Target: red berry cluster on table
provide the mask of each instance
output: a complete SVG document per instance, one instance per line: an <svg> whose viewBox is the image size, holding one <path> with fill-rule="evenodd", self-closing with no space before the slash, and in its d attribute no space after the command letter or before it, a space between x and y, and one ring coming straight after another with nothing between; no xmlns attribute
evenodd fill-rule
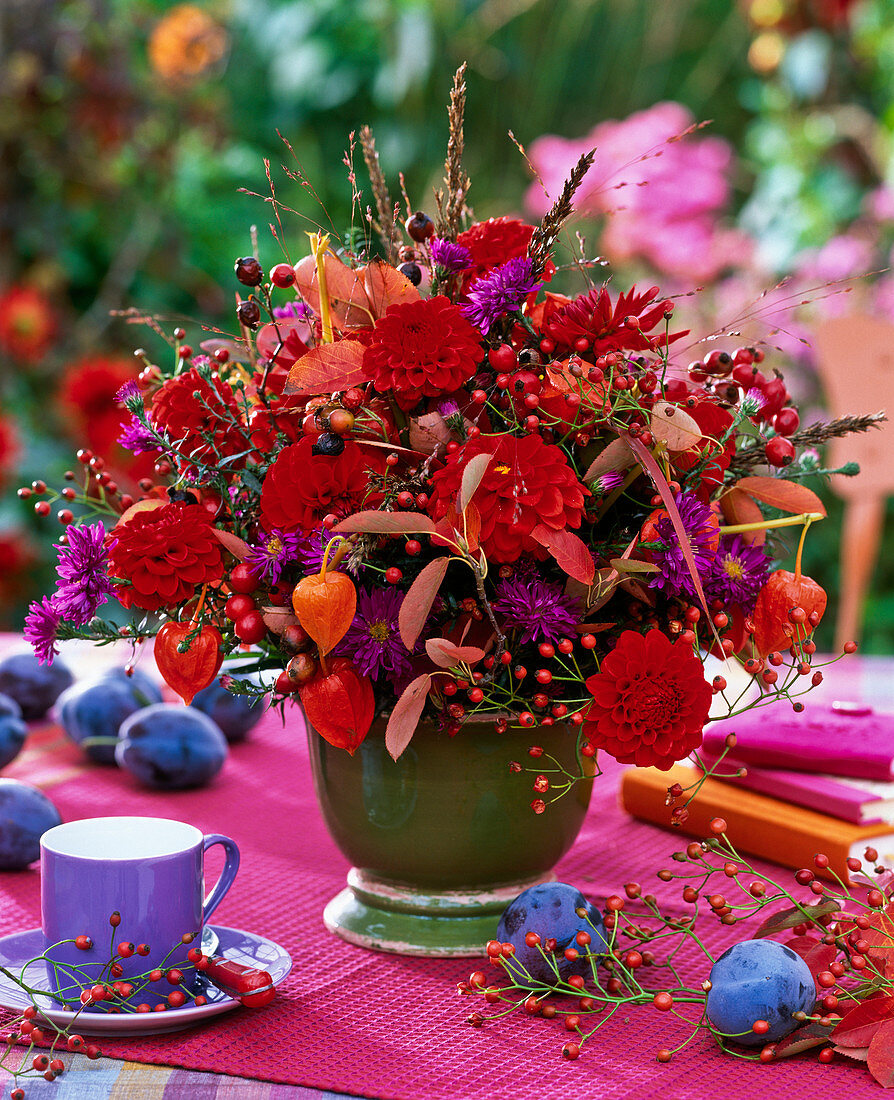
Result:
<svg viewBox="0 0 894 1100"><path fill-rule="evenodd" d="M52 662L60 638L154 640L155 659L168 684L187 701L218 678L234 693L300 701L312 724L331 744L356 752L377 714L388 714L386 745L396 759L406 748L421 717L435 718L449 737L482 718L502 729L568 724L581 758L603 750L624 762L665 768L698 749L716 695L730 714L783 699L793 704L817 681L812 633L825 611L826 593L800 569L804 534L826 510L804 479L823 472L815 444L874 421L851 418L801 429L784 381L758 347L718 348L687 364L686 332L674 330L675 302L653 287L624 290L594 283L584 262L575 294L559 292L562 232L593 154L583 155L559 199L538 227L507 216L473 222L464 205L468 185L454 141L448 158L448 186L428 213L407 206L400 224L368 130L361 136L375 200L366 218L369 236L310 235L278 233L261 255L237 259L238 301L234 332L152 328L170 347L163 357L138 349L139 370L118 396L131 416L119 442L133 453L153 455L156 474L125 494L106 472L103 457L84 449L59 494L41 482L19 491L45 515L61 500L58 586L30 610L25 631L43 662ZM726 676L706 677L703 662L710 654L737 660L758 692L727 692ZM538 812L576 777L566 773L555 784L545 771L535 775L533 808ZM778 569L778 530L801 528L794 571ZM229 658L258 672L255 682L220 673ZM124 628L100 613L113 600L133 615ZM462 102L458 76L452 119Z"/></svg>
<svg viewBox="0 0 894 1100"><path fill-rule="evenodd" d="M662 1029L670 1043L655 1050L657 1062L667 1063L706 1034L739 1059L769 1063L811 1050L820 1063L852 1059L888 1088L894 1073L894 908L891 871L879 864L877 850L866 848L867 868L858 858L848 858L849 885L833 873L826 855L794 873L795 891L753 869L728 840L724 819L711 820L712 837L673 853L674 868L658 871L660 882L675 884L688 912L680 916L678 899L658 898L629 881L621 894L608 897L603 912L572 885L548 882L525 890L504 911L495 939L484 946L488 968L475 970L457 989L461 995L482 997L485 1006L468 1014L465 1022L478 1029L516 1012L553 1022L564 1059L577 1060L616 1016L636 1007L666 1016ZM738 941L714 958L699 933L705 919L750 930L750 938Z"/></svg>

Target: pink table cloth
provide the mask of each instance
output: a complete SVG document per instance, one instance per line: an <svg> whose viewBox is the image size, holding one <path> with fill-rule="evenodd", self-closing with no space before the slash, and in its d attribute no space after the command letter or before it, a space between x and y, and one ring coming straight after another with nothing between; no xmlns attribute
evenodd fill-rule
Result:
<svg viewBox="0 0 894 1100"><path fill-rule="evenodd" d="M288 947L296 963L273 1005L260 1012L239 1009L184 1034L102 1042L103 1053L113 1057L375 1097L421 1100L499 1100L552 1095L599 1097L603 1100L639 1100L646 1097L750 1099L757 1093L794 1096L847 1090L851 1096L876 1095L878 1088L863 1067L843 1060L824 1067L810 1054L770 1066L742 1062L719 1052L708 1037L700 1036L665 1066L655 1062L656 1049L677 1044L689 1030L672 1016L646 1007L616 1015L573 1063L563 1060L560 1049L569 1036L559 1024L517 1015L473 1030L463 1020L482 1000L456 995L456 984L478 965L474 960L431 961L378 954L348 945L326 932L320 916L325 902L342 887L347 864L328 837L316 808L303 731L297 713L284 729L271 713L243 744L235 746L220 777L205 790L164 794L140 788L126 772L85 764L79 753L55 727L36 727L22 756L3 773L42 785L65 818L127 814L170 817L188 821L206 832L224 832L238 840L244 859L237 881L215 916L215 923L257 931ZM663 886L654 876L681 842L679 836L630 820L616 804L617 767L597 781L588 817L575 848L559 865L557 874L599 902L632 879L672 902L680 886ZM39 873L35 869L0 875L0 936L39 925ZM823 689L825 698L836 698L840 687L887 705L894 662L854 662L846 678ZM705 920L703 937L715 953L745 933Z"/></svg>

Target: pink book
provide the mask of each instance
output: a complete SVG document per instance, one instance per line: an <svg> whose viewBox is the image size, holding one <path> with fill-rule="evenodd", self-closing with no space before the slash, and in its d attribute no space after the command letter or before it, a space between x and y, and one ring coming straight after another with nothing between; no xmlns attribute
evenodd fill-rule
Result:
<svg viewBox="0 0 894 1100"><path fill-rule="evenodd" d="M894 825L894 783L788 770L761 768L744 762L731 753L725 757L719 767L718 777L726 782L859 825L882 823ZM737 776L732 773L741 768L745 769L746 775ZM706 763L715 763L714 759L704 753Z"/></svg>
<svg viewBox="0 0 894 1100"><path fill-rule="evenodd" d="M704 751L715 758L722 751L726 735L736 733L735 757L745 765L864 779L887 781L894 779L894 714L876 712L869 706L840 702L824 705L807 703L804 712L797 713L781 701L767 707L758 708L737 717L710 724L705 728Z"/></svg>

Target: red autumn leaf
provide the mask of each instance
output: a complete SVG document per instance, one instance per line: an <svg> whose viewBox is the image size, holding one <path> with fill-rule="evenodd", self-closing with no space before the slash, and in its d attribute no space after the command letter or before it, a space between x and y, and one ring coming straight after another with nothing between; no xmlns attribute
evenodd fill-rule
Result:
<svg viewBox="0 0 894 1100"><path fill-rule="evenodd" d="M594 459L581 479L586 483L606 473L629 469L634 463L634 457L625 439L619 437L610 441Z"/></svg>
<svg viewBox="0 0 894 1100"><path fill-rule="evenodd" d="M755 628L753 639L756 652L763 657L777 650L788 649L791 644L795 629L789 618L789 611L795 607L800 607L809 615L815 611L821 619L827 605L827 597L823 588L811 578L802 574L799 579L792 573L782 569L772 573L758 595L752 617Z"/></svg>
<svg viewBox="0 0 894 1100"><path fill-rule="evenodd" d="M292 604L302 627L318 645L321 655L328 653L342 638L350 626L356 613L357 595L353 581L344 573L333 571L327 573L308 576L299 581L292 594Z"/></svg>
<svg viewBox="0 0 894 1100"><path fill-rule="evenodd" d="M426 651L432 662L442 668L449 669L461 663L473 664L482 659L485 655L483 650L474 646L458 646L444 638L432 638L425 642Z"/></svg>
<svg viewBox="0 0 894 1100"><path fill-rule="evenodd" d="M580 538L567 529L555 531L539 523L531 532L531 537L547 549L560 567L571 577L587 585L591 584L595 575L595 564L589 550Z"/></svg>
<svg viewBox="0 0 894 1100"><path fill-rule="evenodd" d="M467 462L463 470L458 497L457 507L460 512L464 511L471 501L480 484L489 464L493 458L492 454L482 453L475 456Z"/></svg>
<svg viewBox="0 0 894 1100"><path fill-rule="evenodd" d="M817 494L802 484L782 478L758 477L744 477L735 484L737 488L747 493L752 497L780 510L794 514L805 513L814 513L825 516L826 512L825 506Z"/></svg>
<svg viewBox="0 0 894 1100"><path fill-rule="evenodd" d="M894 1087L894 1020L889 1020L880 1026L869 1044L867 1066L871 1074L883 1087L888 1088Z"/></svg>
<svg viewBox="0 0 894 1100"><path fill-rule="evenodd" d="M378 319L384 316L389 306L402 303L418 301L420 297L419 291L407 278L390 265L381 260L375 259L362 269L364 286L373 316Z"/></svg>
<svg viewBox="0 0 894 1100"><path fill-rule="evenodd" d="M846 1047L861 1047L868 1046L881 1025L894 1017L894 996L888 995L863 1001L845 1012L841 1021L832 1031L831 1037L836 1044Z"/></svg>
<svg viewBox="0 0 894 1100"><path fill-rule="evenodd" d="M832 1048L838 1053L857 1061L864 1062L868 1062L868 1047L852 1048L834 1045Z"/></svg>
<svg viewBox="0 0 894 1100"><path fill-rule="evenodd" d="M463 520L463 531L465 540L470 551L475 552L479 547L479 543L481 527L481 518L480 513L476 505L471 501L465 509Z"/></svg>
<svg viewBox="0 0 894 1100"><path fill-rule="evenodd" d="M194 622L172 622L164 624L157 633L154 644L154 654L157 667L165 682L189 705L196 694L209 686L214 680L223 662L223 640L218 630L209 624L202 625L195 637L187 639L198 627ZM180 645L188 645L184 652L180 652Z"/></svg>
<svg viewBox="0 0 894 1100"><path fill-rule="evenodd" d="M251 551L250 546L242 539L230 532L216 528L212 528L212 533L234 557L241 561L245 559Z"/></svg>
<svg viewBox="0 0 894 1100"><path fill-rule="evenodd" d="M336 657L328 662L327 672L320 669L316 676L297 689L308 721L315 731L333 746L346 749L351 756L369 731L375 712L375 700L372 684L368 677L360 675L350 660L343 657Z"/></svg>
<svg viewBox="0 0 894 1100"><path fill-rule="evenodd" d="M333 343L318 345L292 365L283 390L284 395L339 391L368 381L368 374L363 367L364 348L357 340L346 339Z"/></svg>
<svg viewBox="0 0 894 1100"><path fill-rule="evenodd" d="M651 453L638 438L629 437L628 443L640 464L648 475L660 496L674 527L678 542L697 594L704 610L708 613L708 606L690 541L672 493L662 471Z"/></svg>
<svg viewBox="0 0 894 1100"><path fill-rule="evenodd" d="M308 331L308 322L292 319L284 319L263 326L258 332L256 338L256 345L259 355L275 363L284 369L290 369L296 361L304 356L308 350L308 346L299 334L299 331Z"/></svg>
<svg viewBox="0 0 894 1100"><path fill-rule="evenodd" d="M289 626L299 625L299 620L290 608L271 606L261 606L260 611L265 625L270 632L278 636L282 635Z"/></svg>
<svg viewBox="0 0 894 1100"><path fill-rule="evenodd" d="M326 251L323 259L326 274L327 294L334 323L341 330L372 325L375 319L363 282L363 269L352 270L330 251ZM312 254L305 257L295 266L296 288L299 294L310 306L316 314L320 317L320 298L316 262Z"/></svg>
<svg viewBox="0 0 894 1100"><path fill-rule="evenodd" d="M839 904L830 898L816 904L807 904L778 911L765 920L753 934L753 938L762 938L794 927L809 920L815 920L830 913L839 911Z"/></svg>
<svg viewBox="0 0 894 1100"><path fill-rule="evenodd" d="M796 952L804 961L815 978L820 973L828 970L829 966L836 959L837 951L833 945L827 945L816 939L808 936L800 936L786 941L785 946Z"/></svg>
<svg viewBox="0 0 894 1100"><path fill-rule="evenodd" d="M367 511L359 512L345 518L332 529L333 533L361 533L394 534L429 533L435 530L434 521L424 513L402 513Z"/></svg>
<svg viewBox="0 0 894 1100"><path fill-rule="evenodd" d="M884 911L875 913L870 916L870 927L860 932L861 938L866 940L869 945L863 953L880 972L890 977L894 972L894 905L889 904Z"/></svg>
<svg viewBox="0 0 894 1100"><path fill-rule="evenodd" d="M721 497L719 502L722 512L727 524L732 525L763 522L763 515L754 498L734 485ZM763 528L750 531L742 532L741 536L746 543L756 545L763 545L766 540L766 532Z"/></svg>
<svg viewBox="0 0 894 1100"><path fill-rule="evenodd" d="M398 618L400 637L408 650L412 651L429 615L433 604L444 578L450 559L446 557L440 557L430 562L421 570L408 591L400 607Z"/></svg>
<svg viewBox="0 0 894 1100"><path fill-rule="evenodd" d="M804 1025L773 1044L774 1052L774 1060L790 1057L811 1048L827 1044L829 1040L829 1028L821 1025L817 1022L812 1022Z"/></svg>
<svg viewBox="0 0 894 1100"><path fill-rule="evenodd" d="M395 703L386 728L385 739L386 749L396 761L412 739L427 698L432 678L430 673L424 673L411 682Z"/></svg>
<svg viewBox="0 0 894 1100"><path fill-rule="evenodd" d="M249 360L248 348L243 340L236 340L224 337L213 337L200 342L200 347L210 358L219 350L226 350L231 361L238 362L245 362Z"/></svg>

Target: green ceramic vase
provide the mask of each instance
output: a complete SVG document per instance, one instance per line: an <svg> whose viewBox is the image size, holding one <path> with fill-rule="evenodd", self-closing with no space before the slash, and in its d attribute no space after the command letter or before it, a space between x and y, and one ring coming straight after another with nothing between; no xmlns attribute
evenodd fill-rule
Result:
<svg viewBox="0 0 894 1100"><path fill-rule="evenodd" d="M572 772L576 772L576 731L564 725L498 734L492 722L465 725L454 738L422 722L409 746L395 763L384 746L385 719L379 719L353 756L329 744L308 726L310 755L316 791L325 823L342 853L353 863L346 888L327 905L323 917L329 930L353 943L378 950L421 956L475 956L494 935L502 909L525 887L553 878L552 868L575 841L591 798L592 778L581 781L538 816L532 810L534 772L510 770L513 759L527 769L534 764L527 750L535 742ZM540 761L545 775L553 765L544 758Z"/></svg>

